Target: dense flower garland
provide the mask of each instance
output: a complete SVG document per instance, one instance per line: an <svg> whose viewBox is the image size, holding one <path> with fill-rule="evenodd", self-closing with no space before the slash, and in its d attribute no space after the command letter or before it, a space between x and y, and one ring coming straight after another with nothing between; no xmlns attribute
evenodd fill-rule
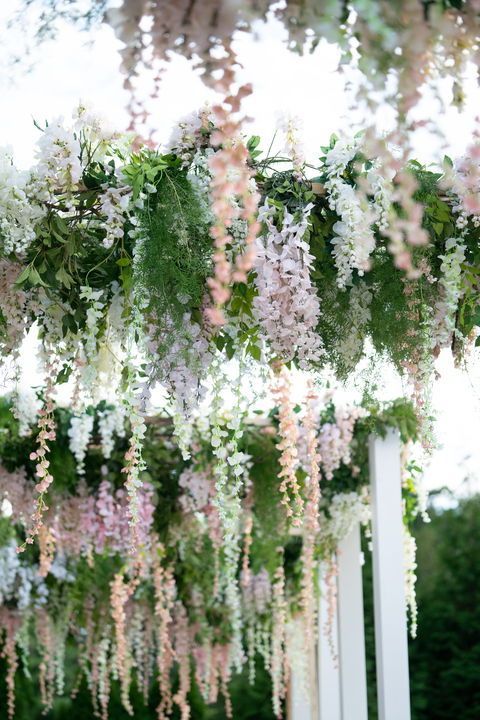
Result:
<svg viewBox="0 0 480 720"><path fill-rule="evenodd" d="M69 380L78 417L71 432L80 468L90 420L84 409L102 399L130 397L124 411L143 414L155 385L161 383L169 393L179 437L186 453L189 445L189 426L206 394L208 376L221 358L244 357L264 365L277 360L316 370L330 364L341 379L353 371L363 357L367 340L402 372L411 373L416 397L420 397L419 385L428 384L429 358L454 341L457 353L477 325L478 286L476 276L479 225L477 215L465 206L472 190L460 162L458 172L447 163L443 174L429 171L412 161L399 175L385 181L381 161L373 163L363 155L361 137L351 141L332 138L312 179L305 164L277 171L275 163L286 159L262 157L257 136L248 140L248 163L262 201L254 267L230 276L229 291L221 297L223 328L215 325L208 296L217 253L211 233L216 214L211 211L210 164L221 151L212 119L205 112L182 124L165 155L145 148L134 154L127 139L103 129L99 119L80 106L69 126L57 120L47 126L40 137L36 165L20 175L7 155L0 178L1 247L0 344L6 356L34 323L39 327L48 376L57 370L56 382ZM396 202L401 175L411 179L416 188L414 201L424 212L421 243L410 244L408 250L416 273L403 273L389 230L405 222L403 204ZM251 228L242 212L230 214L224 258L233 268L237 259L251 253ZM246 201L232 176L232 202L245 210ZM21 229L26 217L30 226L28 233Z"/></svg>
<svg viewBox="0 0 480 720"><path fill-rule="evenodd" d="M6 153L0 178L2 278L0 345L7 356L32 326L38 327L46 382L41 406L33 409L40 431L30 459L36 461L37 497L32 500L29 531L23 549L39 536L42 568L48 568L53 545L48 526L42 530L53 478L50 468L50 445L55 439L55 386L68 381L73 412L68 441L81 476L93 428L92 408L104 399L113 404L97 420L107 458L114 442L112 432L125 435L125 419L130 433L123 465L133 555L139 556L148 533L142 525L145 420L153 390L160 384L167 392L176 435L185 460L189 458L196 418L210 412L209 434L214 454L215 499L230 567L230 610L237 608L236 654L238 667L242 658L239 615L240 587L235 579L240 524L239 494L248 476L248 457L237 449L243 433L238 415L223 426L221 397L227 378L218 370L233 356L245 367L257 367L267 378L274 369L281 441L279 487L288 516L301 528L308 505L300 491L296 423L287 362L312 371L330 365L340 379L354 371L370 344L410 380L424 447L433 445L428 397L434 357L442 347L452 345L458 360L478 322L479 292L476 271L480 223L469 201L473 191L471 167L461 161L457 172L448 158L442 175L412 163L401 170L402 180L382 174L389 169L365 157L361 138L330 141L312 179L293 142L292 170L276 170L277 158L262 157L257 136L245 143L250 174L256 183L248 193L262 195L262 208L254 224L260 226L253 269L229 274L229 290L212 308L209 298L218 248L215 242L216 190L210 192L212 164L223 150L212 117L205 111L181 123L167 153L130 149L129 140L104 129L99 119L82 106L75 111L70 127L58 119L45 127L39 141L36 164L29 172L19 173ZM225 260L231 268L251 251L252 211L234 172L228 180L233 211L225 215ZM405 204L395 200L406 177L417 187L412 203L423 208L422 242L409 245L410 264L403 270L389 229L405 222ZM347 457L356 417L354 413L323 427L319 439L322 471L328 480ZM24 395L16 393L14 416L28 418ZM222 326L213 321L221 306Z"/></svg>
<svg viewBox="0 0 480 720"><path fill-rule="evenodd" d="M383 170L373 196L380 201L380 214L375 220L364 191L355 193L338 177L341 167L330 166L326 182L331 184L330 208L339 214L333 243L340 288L349 282L352 269L365 270L375 243L370 224L376 222L389 243L396 267L406 270L411 279L423 271L412 258L411 245L428 244L428 234L424 231L422 205L414 198L419 185L405 169L410 155L411 133L421 126L442 135L436 118L448 103L462 109L466 93L465 82L467 63L479 66L480 0L329 0L325 2L288 0L279 5L271 0L224 3L219 0L182 0L173 4L167 0L123 0L119 7L112 7L110 1L26 0L38 41L54 36L60 21L69 20L88 30L102 19L109 23L121 43L121 68L129 95L130 129L152 134L147 122L145 79L149 79L153 97L157 94L161 75L173 53L182 55L199 68L203 80L222 95L212 108L217 126L211 141L218 151L207 160L211 171L213 221L211 231L215 246L213 272L208 281L213 306L204 309L213 324L220 325L227 321L223 306L230 296L230 283L245 278L254 261L252 249L257 231L257 195L250 182L252 174L247 161L248 154L241 137L243 98L251 93L251 83L238 87L235 73L240 64L235 39L241 33L254 33L255 23L273 16L284 25L288 49L294 52L314 51L323 40L337 45L340 51L339 71L346 68L356 79L356 95L353 104L371 126L366 136L366 155L381 158ZM7 228L7 248L18 243L28 245L39 208L31 202L25 208L22 173L17 173L14 192L7 191L0 222L17 217L16 225ZM105 188L99 207L109 220L109 229L102 241L107 248L121 232L129 202L129 191L122 184ZM80 166L74 161L76 142L64 136L56 156L64 155L58 178L75 184ZM233 219L244 219L246 224L245 247L233 258L228 256ZM432 89L441 111L422 120L415 111L425 89ZM393 110L394 125L385 142L376 140L377 118L387 103ZM394 174L397 178L390 198L400 212L389 216L382 197L383 191ZM301 174L302 157L296 150L293 128L286 129L296 176ZM450 80L450 102L438 90L439 81ZM468 202L478 205L478 191L468 187ZM474 181L477 173L468 160L462 166ZM12 23L24 23L23 9L15 14ZM8 154L0 163L8 166ZM468 155L476 162L475 150Z"/></svg>
<svg viewBox="0 0 480 720"><path fill-rule="evenodd" d="M241 150L252 181L248 196L261 195L261 211L255 220L242 183L227 177L233 210L226 212L219 258L211 170L223 149L207 111L181 123L166 153L130 147L129 138L106 132L97 118L80 106L69 127L57 119L43 130L34 168L20 175L8 155L1 174L0 345L18 379L18 347L28 331L37 328L45 380L37 395L17 390L12 396L12 415L4 419L12 439L0 437L0 454L4 461L0 488L12 518L6 522L9 568L12 537L22 551L20 568L36 567L45 584L34 584L32 571L12 568L13 576L36 586L27 593L29 617L37 617L42 657L39 680L47 708L64 682L61 659L67 642L75 644L74 624L85 629L78 658L91 687L93 704L106 718L112 681L118 679L127 711L132 677L146 693L156 673L162 692L159 715L167 717L174 705L187 718L191 657L195 659L195 680L207 702L222 694L229 713L229 676L248 662L251 677L258 654L272 674L274 710L279 715L288 679L287 660L292 614L300 609L306 638L315 626L315 562L319 554L329 559L355 517L368 520L366 434L389 425L400 427L404 440L419 434L426 448L431 445L428 394L435 355L448 344L461 359L479 325L478 248L480 230L470 168L450 162L437 174L412 161L393 177L382 160L370 161L361 140L331 140L312 173L294 144L290 170L283 157L263 157L255 136ZM386 409L319 405L311 378L307 397L296 408L292 385L292 367L320 374L324 367L345 379L368 353L387 358L411 383L417 417L403 400ZM255 376L270 385L278 408L255 427L246 421L249 395L243 385ZM72 592L81 603L57 618L43 602L61 558L70 577L50 597ZM10 686L22 618L11 594L4 609ZM219 261L228 263L228 292L211 304L212 275L218 279ZM409 605L414 626L414 546L406 535ZM167 417L149 419L158 388L165 390ZM417 506L416 493L408 474L404 483L408 518ZM405 225L408 262L400 262L399 246L391 239ZM57 385L66 383L72 412L58 408ZM413 215L422 207L421 243L407 241L419 235L405 209ZM335 565L329 561L330 606L334 609ZM259 224L255 261L250 269L252 232ZM408 183L416 188L410 204L399 199ZM84 596L85 581L99 588L94 598ZM170 670L178 668L178 687L169 686ZM227 387L233 398L233 411L223 402Z"/></svg>
<svg viewBox="0 0 480 720"><path fill-rule="evenodd" d="M29 531L30 502L35 490L35 460L29 460L29 449L36 446L39 433L34 424L26 435L4 400L0 408L0 447L0 532L0 626L5 632L4 653L8 663L9 717L14 715L13 679L19 662L28 669L30 656L41 655L38 677L45 707L51 707L55 696L75 690L65 685L64 662L66 648L77 655L79 672L86 675L94 707L104 719L108 717L109 695L118 682L125 710L133 712L130 688L134 679L145 695L157 676L160 689L159 718L169 718L176 704L184 718L189 718L188 692L194 679L206 702L215 702L219 692L225 697L226 717L231 717L228 684L231 676L259 654L272 677L274 712L280 718L289 674L289 625L301 612L307 639L316 633L315 564L323 557L328 557L356 520L368 523L367 439L371 431L381 433L391 426L398 428L405 442L416 437L416 420L411 406L403 401L380 407L338 409L309 387L305 417L296 419L299 442L298 490L306 506L305 525L292 533L281 503L278 480L282 450L280 421L272 414L254 422L243 421L232 430L232 419L216 414L214 431L235 445L238 459L226 462L227 488L219 486L217 448L203 422L193 430L194 457L186 460L172 441L172 423L165 417L147 417L144 452L149 470L143 472L139 501L142 557L131 558L128 501L119 471L129 441L119 433L104 452L100 441L101 423L109 406L90 409L94 429L87 445L81 474L67 440L74 414L61 408L54 413L58 437L50 442L50 468L55 480L43 526L54 544L37 552L34 546L19 555L15 548ZM406 532L418 511L417 492L408 471L403 480ZM327 427L336 461L325 473L318 451ZM411 601L414 558L409 544L408 590ZM228 491L236 512L229 510ZM171 672L178 667L178 681Z"/></svg>

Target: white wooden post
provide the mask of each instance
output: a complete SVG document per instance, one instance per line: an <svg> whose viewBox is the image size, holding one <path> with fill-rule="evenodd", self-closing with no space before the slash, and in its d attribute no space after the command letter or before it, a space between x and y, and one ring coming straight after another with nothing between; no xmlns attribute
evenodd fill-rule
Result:
<svg viewBox="0 0 480 720"><path fill-rule="evenodd" d="M318 696L319 720L341 720L340 685L340 676L338 662L333 656L328 640L324 632L328 619L327 587L325 581L325 564L320 567L320 592L318 617L319 621L318 656ZM337 612L335 612L332 630L332 637L334 645L334 650L338 655L338 633Z"/></svg>
<svg viewBox="0 0 480 720"><path fill-rule="evenodd" d="M338 623L341 715L342 720L368 720L364 619L361 548L360 541L360 524L356 522L354 527L348 536L341 541L338 548Z"/></svg>
<svg viewBox="0 0 480 720"><path fill-rule="evenodd" d="M398 433L389 430L385 439L371 436L369 448L372 507L373 574L378 708L379 720L410 720L410 702L406 606L404 584L403 530L401 491L400 445Z"/></svg>

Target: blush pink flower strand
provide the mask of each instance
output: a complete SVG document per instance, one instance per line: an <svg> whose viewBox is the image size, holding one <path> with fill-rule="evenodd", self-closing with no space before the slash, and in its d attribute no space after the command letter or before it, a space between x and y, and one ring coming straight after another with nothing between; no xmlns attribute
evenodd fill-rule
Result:
<svg viewBox="0 0 480 720"><path fill-rule="evenodd" d="M223 104L215 105L213 112L218 129L212 134L212 145L219 148L208 161L212 172L211 191L212 209L216 219L210 231L214 242L214 274L208 281L213 306L206 309L206 316L213 325L221 325L225 323L224 308L230 297L232 282L245 282L249 271L253 265L254 253L253 243L260 227L256 217L258 205L258 196L251 188L251 172L248 166L248 151L239 136L242 121L234 118L239 112L242 99L251 93L251 86L245 85L240 88L237 93L227 95ZM227 256L227 248L233 241L229 229L235 219L245 220L247 228L244 252L236 257L233 267ZM223 85L227 89L233 78L227 72Z"/></svg>
<svg viewBox="0 0 480 720"><path fill-rule="evenodd" d="M131 659L128 647L128 642L126 632L126 616L125 607L131 592L131 587L124 582L123 574L119 572L115 576L111 584L110 602L111 604L111 613L115 629L116 653L116 665L118 676L120 680L121 696L122 703L126 711L133 716L133 708L129 697L130 677Z"/></svg>
<svg viewBox="0 0 480 720"><path fill-rule="evenodd" d="M171 567L163 568L159 560L154 564L153 577L155 596L155 608L157 643L157 668L161 699L157 709L158 720L167 720L172 711L173 703L170 674L175 658L175 654L171 639L171 633L173 626L173 611L176 593L175 579ZM157 549L161 552L161 546Z"/></svg>
<svg viewBox="0 0 480 720"><path fill-rule="evenodd" d="M49 470L50 464L48 457L50 450L49 443L56 439L56 427L54 413L53 391L54 387L54 365L47 364L47 381L45 391L44 407L39 411L37 449L30 454L30 460L36 461L35 472L38 481L35 486L35 490L39 495L34 502L34 510L31 516L31 523L25 542L18 548L18 552L23 552L28 544L33 544L35 538L38 534L43 523L43 517L48 508L45 501L45 496L54 479Z"/></svg>
<svg viewBox="0 0 480 720"><path fill-rule="evenodd" d="M279 475L280 482L281 504L285 507L287 518L291 520L293 526L300 527L303 519L304 503L301 495L296 473L298 464L298 454L297 450L298 434L293 402L291 396L292 390L290 374L285 366L281 366L273 390L273 394L278 407L280 441L277 446L281 454L279 460L281 468Z"/></svg>
<svg viewBox="0 0 480 720"><path fill-rule="evenodd" d="M315 545L319 530L320 476L320 456L318 452L318 445L314 415L314 405L317 397L310 380L306 398L306 409L303 423L306 433L308 470L307 493L307 498L303 531L302 560L302 580L301 603L304 616L305 638L308 646L315 642L317 621L314 583L315 573Z"/></svg>

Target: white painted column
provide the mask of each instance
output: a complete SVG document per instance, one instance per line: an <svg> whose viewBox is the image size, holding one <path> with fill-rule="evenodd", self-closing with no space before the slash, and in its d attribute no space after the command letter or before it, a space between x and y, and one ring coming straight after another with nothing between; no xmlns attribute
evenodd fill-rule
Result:
<svg viewBox="0 0 480 720"><path fill-rule="evenodd" d="M389 430L385 439L371 436L369 446L372 507L373 572L378 708L379 720L410 720L410 701L406 607L404 583L403 530L401 491L400 447L398 432Z"/></svg>
<svg viewBox="0 0 480 720"><path fill-rule="evenodd" d="M338 664L338 660L333 654L324 630L328 621L327 587L324 579L325 565L322 564L321 568L319 608L318 616L319 620L318 659L318 696L319 720L341 720L340 685L340 674ZM338 655L338 631L337 612L335 612L332 630L332 636L334 647L334 653Z"/></svg>
<svg viewBox="0 0 480 720"><path fill-rule="evenodd" d="M339 545L337 554L338 570L338 622L341 714L342 720L368 720L364 619L361 546L360 541L360 525L358 521L348 536L343 539Z"/></svg>

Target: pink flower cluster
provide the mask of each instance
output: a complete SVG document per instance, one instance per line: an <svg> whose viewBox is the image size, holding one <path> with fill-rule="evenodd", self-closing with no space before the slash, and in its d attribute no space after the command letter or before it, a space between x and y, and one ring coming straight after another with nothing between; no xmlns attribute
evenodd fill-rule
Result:
<svg viewBox="0 0 480 720"><path fill-rule="evenodd" d="M92 550L96 553L100 554L106 551L124 553L130 548L131 538L131 532L128 514L128 496L125 489L121 488L114 491L107 480L102 480L97 495L90 495L85 498L76 498L79 511L79 524L77 532L68 521L68 517L63 518L56 527L56 531L60 537L60 541L68 546L72 540L75 545L77 540L81 539L81 546L84 551ZM138 492L138 504L139 520L137 529L139 542L141 546L148 544L153 522L153 516L155 508L153 496L153 488L146 482Z"/></svg>
<svg viewBox="0 0 480 720"><path fill-rule="evenodd" d="M208 528L209 536L216 549L221 546L223 536L222 525L218 507L215 501L216 497L216 492L215 477L211 470L200 470L189 467L184 469L179 478L179 485L182 490L180 498L180 504L184 513L189 514L200 512L206 517Z"/></svg>
<svg viewBox="0 0 480 720"><path fill-rule="evenodd" d="M30 460L36 461L35 471L38 481L34 488L38 495L34 502L30 525L28 529L25 543L17 549L20 552L24 551L27 544L33 544L33 540L38 534L43 524L43 517L48 508L45 502L45 495L53 481L53 477L49 470L50 464L48 457L50 450L49 443L56 439L56 427L54 413L53 390L54 386L55 368L48 363L47 368L47 382L45 393L44 405L39 412L37 444L37 449L30 454Z"/></svg>
<svg viewBox="0 0 480 720"><path fill-rule="evenodd" d="M281 469L278 475L280 482L281 503L285 507L287 518L291 519L293 525L297 527L301 526L303 517L304 505L297 477L298 461L297 443L298 439L298 431L292 396L291 380L287 368L283 365L276 383L273 389L273 393L278 406L279 424L279 433L280 441L277 446L280 453L279 462Z"/></svg>
<svg viewBox="0 0 480 720"><path fill-rule="evenodd" d="M96 493L87 495L83 487L78 495L59 498L46 509L44 519L52 536L52 540L68 554L79 555L94 552L100 554L107 552L128 554L131 538L128 514L128 497L124 488L114 490L110 482L104 478ZM27 526L29 521L29 512L33 499L33 488L23 472L10 473L0 466L0 503L6 499L11 505L12 520ZM139 541L142 546L149 544L155 508L153 487L145 481L138 494L139 512Z"/></svg>
<svg viewBox="0 0 480 720"><path fill-rule="evenodd" d="M306 398L306 409L303 423L306 436L307 452L307 464L308 476L306 482L306 501L303 531L302 558L302 584L301 601L304 617L305 640L310 654L314 652L317 614L316 609L315 576L315 548L319 530L320 476L320 466L321 458L318 452L318 448L314 410L318 399L310 380Z"/></svg>
<svg viewBox="0 0 480 720"><path fill-rule="evenodd" d="M310 275L314 260L305 237L308 227L308 218L312 206L305 207L299 220L285 210L281 230L277 229L274 216L274 209L267 204L260 209L259 218L266 226L266 233L259 237L256 243L257 251L255 262L256 277L255 282L258 294L254 301L255 314L275 354L284 361L290 361L296 356L301 366L318 361L323 353L321 340L316 330L320 314L319 300L312 282Z"/></svg>
<svg viewBox="0 0 480 720"><path fill-rule="evenodd" d="M324 423L321 427L318 439L321 458L321 467L326 479L331 480L335 471L339 468L341 464L350 464L351 460L351 445L355 424L358 418L362 416L365 412L362 408L354 407L343 410L339 409L335 410L335 423Z"/></svg>

